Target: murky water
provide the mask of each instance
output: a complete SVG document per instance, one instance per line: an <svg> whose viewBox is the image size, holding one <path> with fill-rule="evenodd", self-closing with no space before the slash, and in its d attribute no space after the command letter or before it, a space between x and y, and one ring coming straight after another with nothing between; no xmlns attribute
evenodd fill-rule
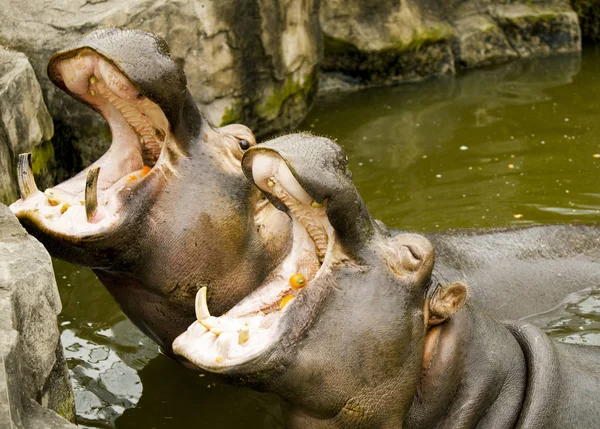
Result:
<svg viewBox="0 0 600 429"><path fill-rule="evenodd" d="M333 137L349 152L354 179L373 215L391 226L425 232L460 227L481 227L545 223L600 222L600 52L590 49L581 58L563 57L518 63L469 73L463 76L321 99L301 128ZM149 428L283 428L279 401L273 397L225 384L213 375L188 372L157 352L157 348L128 321L92 273L55 260L55 268L64 307L60 320L63 340L76 392L79 420L84 427ZM591 289L572 296L559 308L533 320L561 341L600 344L600 290Z"/></svg>

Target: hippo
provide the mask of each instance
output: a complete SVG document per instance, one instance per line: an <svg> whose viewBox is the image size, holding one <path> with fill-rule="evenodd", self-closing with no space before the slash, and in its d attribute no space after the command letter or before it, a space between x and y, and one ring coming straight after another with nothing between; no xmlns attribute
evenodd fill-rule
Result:
<svg viewBox="0 0 600 429"><path fill-rule="evenodd" d="M258 189L248 183L240 170L243 152L256 144L253 133L245 126L235 124L219 128L212 127L199 112L187 88L186 78L180 66L171 59L167 44L158 36L143 31L104 28L90 33L50 58L47 73L54 84L101 114L109 124L113 139L110 148L101 158L72 178L43 192L38 190L32 175L30 155L22 153L18 162L18 180L21 196L10 208L28 231L42 242L53 256L92 269L114 297L126 315L145 333L168 353L172 342L194 318L194 297L201 286L209 286L209 307L217 314L226 310L258 286L287 253L289 224L288 216L268 204Z"/></svg>
<svg viewBox="0 0 600 429"><path fill-rule="evenodd" d="M280 395L289 405L288 425L292 428L516 428L585 428L598 426L600 414L596 399L600 393L600 347L556 343L527 321L498 322L472 302L467 286L462 281L449 281L438 271L434 244L424 236L403 232L392 232L372 219L351 180L343 151L327 139L299 135L283 137L248 150L241 163L246 174L278 208L287 211L293 224L293 248L289 257L270 275L267 282L218 318L210 314L206 304L206 291L203 287L196 296L196 321L174 341L173 351L202 369L227 375L232 380ZM318 176L308 166L319 167ZM294 144L300 138L304 145Z"/></svg>
<svg viewBox="0 0 600 429"><path fill-rule="evenodd" d="M108 28L93 31L49 59L48 76L59 88L99 112L109 123L114 140L105 155L76 176L43 192L37 190L27 153L19 157L18 174L21 199L10 207L28 231L43 243L53 256L92 269L134 324L169 353L172 341L194 321L194 300L201 287L207 287L207 306L213 314L222 314L266 281L268 275L292 252L293 225L287 213L272 205L260 190L246 180L241 163L243 153L257 144L251 130L239 124L214 129L199 113L186 87L186 78L180 67L170 58L167 44L160 37L143 31ZM600 229L593 227L564 225L497 230L468 230L428 236L438 251L438 269L449 278L468 279L475 303L483 303L494 317L514 318L551 309L570 292L583 289L598 271ZM319 174L327 169L327 158L306 166L306 174ZM312 137L292 135L289 139L299 145Z"/></svg>

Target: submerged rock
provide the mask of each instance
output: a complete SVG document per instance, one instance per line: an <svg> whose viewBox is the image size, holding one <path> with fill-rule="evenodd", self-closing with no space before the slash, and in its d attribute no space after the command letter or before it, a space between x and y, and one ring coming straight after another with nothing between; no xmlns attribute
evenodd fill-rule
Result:
<svg viewBox="0 0 600 429"><path fill-rule="evenodd" d="M57 324L57 316L62 308L49 255L39 242L28 235L8 208L0 203L0 345L1 360L0 373L0 427L21 427L34 429L50 427L58 429L76 428L66 420L74 420L74 401Z"/></svg>
<svg viewBox="0 0 600 429"><path fill-rule="evenodd" d="M8 51L0 47L0 172L0 202L9 204L18 198L18 188L16 178L16 159L20 153L32 152L32 165L38 185L49 185L54 181L54 153L50 140L53 134L53 124L43 99L39 85L32 67L25 55L21 53Z"/></svg>
<svg viewBox="0 0 600 429"><path fill-rule="evenodd" d="M541 56L552 53L575 52L581 50L581 37L577 17L565 0L512 1L490 0L451 1L409 0L396 1L380 0L366 3L359 0L322 0L320 15L325 48L323 68L327 73L324 89L348 88L418 80L436 75L453 74L460 69L504 62L513 58Z"/></svg>

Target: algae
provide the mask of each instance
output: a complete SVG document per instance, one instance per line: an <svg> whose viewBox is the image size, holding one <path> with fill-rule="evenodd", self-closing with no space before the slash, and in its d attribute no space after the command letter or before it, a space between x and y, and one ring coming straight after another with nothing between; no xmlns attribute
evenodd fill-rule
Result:
<svg viewBox="0 0 600 429"><path fill-rule="evenodd" d="M51 141L43 142L34 148L31 153L32 168L34 175L39 175L50 162L54 161L55 157L54 148Z"/></svg>
<svg viewBox="0 0 600 429"><path fill-rule="evenodd" d="M407 52L417 52L423 47L449 39L453 36L453 28L449 25L437 25L413 31L413 38L408 43L398 40L393 41L390 47L387 47L379 51L383 53L390 52L404 53ZM323 37L324 47L326 55L336 55L357 54L361 53L360 49L352 43L324 34Z"/></svg>
<svg viewBox="0 0 600 429"><path fill-rule="evenodd" d="M453 33L452 27L448 26L434 26L423 28L425 29L415 31L410 42L405 43L398 41L390 48L385 49L384 51L394 50L400 53L409 52L417 52L423 47L446 40L452 37Z"/></svg>
<svg viewBox="0 0 600 429"><path fill-rule="evenodd" d="M238 102L234 102L232 105L226 108L222 116L220 126L228 125L234 123L240 123L242 116L242 106Z"/></svg>
<svg viewBox="0 0 600 429"><path fill-rule="evenodd" d="M313 73L308 73L301 79L297 80L291 75L287 78L284 84L280 88L276 88L268 98L264 104L259 104L256 109L257 113L264 118L274 118L278 116L284 103L289 99L293 97L297 103L302 100L300 99L306 98L311 94L314 83Z"/></svg>

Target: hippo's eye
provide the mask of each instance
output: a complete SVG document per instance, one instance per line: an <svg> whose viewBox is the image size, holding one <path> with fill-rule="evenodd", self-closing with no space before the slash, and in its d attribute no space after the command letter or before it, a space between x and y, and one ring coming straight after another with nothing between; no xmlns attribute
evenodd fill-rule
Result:
<svg viewBox="0 0 600 429"><path fill-rule="evenodd" d="M247 140L243 139L240 139L239 141L239 145L241 149L245 151L246 150L250 148L250 144Z"/></svg>

